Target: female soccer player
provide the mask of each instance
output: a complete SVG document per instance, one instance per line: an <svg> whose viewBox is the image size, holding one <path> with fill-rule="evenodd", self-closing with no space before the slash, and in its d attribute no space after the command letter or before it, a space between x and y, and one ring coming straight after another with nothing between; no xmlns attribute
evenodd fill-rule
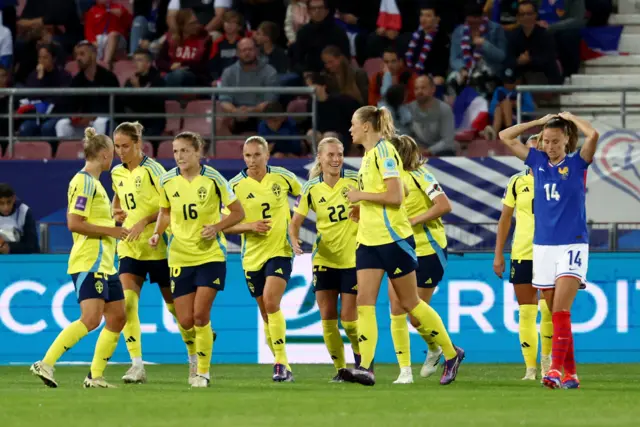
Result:
<svg viewBox="0 0 640 427"><path fill-rule="evenodd" d="M526 373L522 380L536 380L536 373L538 342L538 335L536 321L538 310L538 290L532 286L533 262L533 246L534 224L533 206L534 192L534 180L531 169L511 176L502 201L503 207L498 226L493 268L497 276L502 278L505 269L504 248L511 225L512 217L515 209L516 223L512 244L510 274L510 281L514 286L516 298L519 305L519 335L521 348L526 367ZM542 344L541 365L541 376L545 375L551 364L551 349L553 330L551 315L545 300L541 298L540 303L541 318L540 331ZM538 148L538 136L530 137L527 145L531 148ZM539 145L542 149L542 137Z"/></svg>
<svg viewBox="0 0 640 427"><path fill-rule="evenodd" d="M550 388L579 388L579 382L576 372L570 310L579 288L586 283L586 275L588 267L588 236L585 201L586 183L586 172L594 156L599 135L589 123L565 111L557 116L549 115L535 121L514 126L500 132L500 138L518 158L525 160L525 164L531 168L534 178L534 201L535 223L533 255L533 286L542 290L552 314L553 329L552 358L551 368L543 377L543 384ZM523 145L517 138L524 130L544 124L543 133L544 152ZM585 141L579 152L575 152L578 138L578 129L586 136ZM564 377L560 374L564 367Z"/></svg>
<svg viewBox="0 0 640 427"><path fill-rule="evenodd" d="M402 163L397 152L389 140L395 132L391 114L387 109L367 106L360 108L354 113L350 130L354 143L363 145L365 152L358 175L359 190L352 188L347 194L350 203L360 203L359 224L357 236L356 262L358 285L358 332L362 359L360 368L345 371L344 379L366 385L375 385L374 373L369 370L375 353L378 336L375 306L383 274L387 273L402 307L417 319L419 323L429 330L435 341L443 350L446 360L445 367L440 383L446 385L455 380L459 366L464 357L464 350L454 347L438 314L418 296L415 270L418 266L412 229L403 206L404 191L401 177Z"/></svg>
<svg viewBox="0 0 640 427"><path fill-rule="evenodd" d="M127 239L118 242L119 270L119 277L124 289L127 322L123 330L126 345L132 360L132 366L122 378L125 383L146 383L146 374L142 360L141 326L138 311L140 294L143 283L148 275L150 282L158 284L168 310L175 316L175 308L171 292L165 240L161 239L155 249L149 247L148 240L153 233L159 207L160 182L165 170L161 164L143 154L142 147L142 136L143 126L139 123L123 122L114 130L114 143L116 153L123 163L113 168L111 173L114 196L112 204L114 217L131 231ZM187 345L191 372L191 378L195 378L197 367L194 337L189 335L179 326L184 341Z"/></svg>
<svg viewBox="0 0 640 427"><path fill-rule="evenodd" d="M252 136L245 141L243 155L247 167L229 182L242 203L247 215L243 223L233 227L225 229L225 233L242 234L242 263L250 293L257 301L264 323L264 331L267 341L275 357L275 361L272 379L277 382L289 382L294 380L286 353L286 323L280 305L292 268L293 250L288 238L288 226L291 219L288 200L288 193L296 197L300 195L301 186L296 176L284 168L267 166L269 155L268 144L262 137Z"/></svg>
<svg viewBox="0 0 640 427"><path fill-rule="evenodd" d="M418 266L416 271L418 295L425 303L429 304L436 287L442 279L447 262L447 239L441 217L451 211L451 206L447 197L435 178L424 165L419 147L413 138L405 135L393 137L390 141L397 151L403 166L401 173L402 182L409 192L403 204L413 230L416 247ZM394 384L405 384L414 383L411 367L410 339L407 321L407 313L394 291L394 287L390 283L389 294L391 306L391 333L401 372ZM411 322L426 343L429 349L425 362L421 370L421 376L428 377L435 373L443 351L434 341L430 330L419 323L412 315Z"/></svg>
<svg viewBox="0 0 640 427"><path fill-rule="evenodd" d="M316 213L317 236L313 251L314 290L322 321L324 340L337 372L332 382L343 382L342 375L346 367L343 342L338 327L338 296L341 298L340 320L351 345L357 367L360 359L357 331L357 310L356 306L357 278L355 263L356 234L358 227L357 223L349 218L348 203L346 194L350 186L357 185L357 172L343 168L344 158L344 149L342 144L337 138L324 138L318 145L317 159L309 174L309 180L304 186L298 198L289 230L289 235L295 254L299 255L303 253L299 244L299 234L302 224L310 209Z"/></svg>
<svg viewBox="0 0 640 427"><path fill-rule="evenodd" d="M47 352L43 360L34 363L29 370L37 376L49 387L58 387L53 375L55 364L62 354L73 347L77 342L99 326L104 315L106 323L97 340L90 373L85 379L83 384L85 388L113 388L102 376L109 358L113 355L126 320L124 298L122 287L117 277L114 262L116 247L116 239L126 239L129 234L128 228L116 227L111 214L111 208L108 195L99 180L101 173L110 170L114 155L114 146L110 138L104 135L100 135L92 128L87 128L85 132L84 151L86 161L83 169L75 175L69 184L67 222L69 230L73 233L73 246L70 254L67 272L72 278L81 310L81 317L66 327L57 337Z"/></svg>
<svg viewBox="0 0 640 427"><path fill-rule="evenodd" d="M179 323L187 336L194 337L197 360L197 375L188 379L192 387L201 388L209 386L211 357L213 349L213 337L210 319L210 311L218 291L224 290L226 271L226 240L221 230L239 223L244 217L244 211L228 183L219 172L208 166L201 165L201 153L204 143L200 135L190 132L182 132L176 136L173 142L173 149L177 167L164 174L160 183L160 210L153 234L149 240L150 247L157 248L166 229L170 224L172 233L168 245L168 262L171 272L171 290ZM220 209L222 203L229 211L229 215L221 220Z"/></svg>

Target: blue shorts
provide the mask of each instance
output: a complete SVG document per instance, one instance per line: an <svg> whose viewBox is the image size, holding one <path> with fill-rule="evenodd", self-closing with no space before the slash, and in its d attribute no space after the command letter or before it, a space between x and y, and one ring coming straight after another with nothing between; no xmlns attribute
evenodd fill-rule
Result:
<svg viewBox="0 0 640 427"><path fill-rule="evenodd" d="M124 300L124 295L123 288L117 275L110 275L103 273L84 272L71 274L75 289L78 303L88 299L102 299L106 303Z"/></svg>
<svg viewBox="0 0 640 427"><path fill-rule="evenodd" d="M533 272L533 260L511 260L510 267L510 281L513 285L526 284L532 284Z"/></svg>
<svg viewBox="0 0 640 427"><path fill-rule="evenodd" d="M332 290L344 293L356 295L357 293L357 273L355 268L340 269L318 266L313 267L314 276L313 274L314 292Z"/></svg>
<svg viewBox="0 0 640 427"><path fill-rule="evenodd" d="M185 267L175 267L170 269L171 279L170 283L173 299L196 292L197 287L209 287L220 291L224 290L226 274L226 262L210 262L201 265Z"/></svg>
<svg viewBox="0 0 640 427"><path fill-rule="evenodd" d="M128 257L120 258L119 270L119 274L130 274L145 279L148 274L150 283L156 283L162 288L168 288L170 285L170 277L168 263L166 259L162 260L138 260Z"/></svg>
<svg viewBox="0 0 640 427"><path fill-rule="evenodd" d="M415 251L415 242L412 235L406 239L378 246L368 246L359 244L356 250L356 270L371 269L384 270L391 279L404 276L416 270L418 266L417 257Z"/></svg>
<svg viewBox="0 0 640 427"><path fill-rule="evenodd" d="M443 263L438 254L434 254L425 256L418 257L417 282L419 288L424 288L428 289L436 287L442 279L444 275L444 270L446 263L447 257L448 257L446 247L444 250L444 257L445 265Z"/></svg>
<svg viewBox="0 0 640 427"><path fill-rule="evenodd" d="M253 298L257 298L263 295L266 278L272 276L283 278L287 283L291 275L293 259L288 257L274 257L267 261L259 271L245 271L245 276L250 293Z"/></svg>

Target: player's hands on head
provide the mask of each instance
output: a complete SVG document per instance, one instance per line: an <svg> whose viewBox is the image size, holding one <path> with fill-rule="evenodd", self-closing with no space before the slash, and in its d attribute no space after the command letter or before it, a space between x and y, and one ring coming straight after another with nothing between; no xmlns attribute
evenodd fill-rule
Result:
<svg viewBox="0 0 640 427"><path fill-rule="evenodd" d="M152 248L156 248L159 242L160 236L156 233L155 233L149 238L148 242L149 244Z"/></svg>
<svg viewBox="0 0 640 427"><path fill-rule="evenodd" d="M570 121L574 120L573 119L573 115L569 112L565 112L567 111L560 113L559 112L558 116L565 120Z"/></svg>
<svg viewBox="0 0 640 427"><path fill-rule="evenodd" d="M494 258L493 267L494 273L501 279L505 270L505 262L504 255L502 254L496 254Z"/></svg>
<svg viewBox="0 0 640 427"><path fill-rule="evenodd" d="M537 120L538 124L543 125L545 124L552 119L558 116L559 115L552 114L548 114L543 117Z"/></svg>
<svg viewBox="0 0 640 427"><path fill-rule="evenodd" d="M201 235L204 239L209 240L215 239L218 233L218 229L216 224L211 224L213 225L205 225L202 230Z"/></svg>
<svg viewBox="0 0 640 427"><path fill-rule="evenodd" d="M127 240L131 242L134 241L138 240L141 233L143 232L146 225L144 221L140 221L134 225L131 229L128 236Z"/></svg>
<svg viewBox="0 0 640 427"><path fill-rule="evenodd" d="M130 234L130 230L123 227L113 227L111 231L110 236L120 240L123 240L127 239L128 235Z"/></svg>
<svg viewBox="0 0 640 427"><path fill-rule="evenodd" d="M113 209L113 218L114 218L116 222L123 223L125 220L127 216L127 212L122 209L116 208L117 209Z"/></svg>
<svg viewBox="0 0 640 427"><path fill-rule="evenodd" d="M271 221L267 219L264 219L251 223L251 227L253 232L260 233L264 233L268 232L271 228Z"/></svg>
<svg viewBox="0 0 640 427"><path fill-rule="evenodd" d="M346 196L350 203L356 203L362 200L362 196L361 198L362 193L352 186L350 186Z"/></svg>

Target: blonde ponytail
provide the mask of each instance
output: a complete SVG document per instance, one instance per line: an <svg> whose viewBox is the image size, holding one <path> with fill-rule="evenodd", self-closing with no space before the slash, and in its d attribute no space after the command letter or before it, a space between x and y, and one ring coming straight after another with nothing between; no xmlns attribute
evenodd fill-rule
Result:
<svg viewBox="0 0 640 427"><path fill-rule="evenodd" d="M383 107L379 108L372 106L365 106L359 108L355 113L361 123L370 123L374 132L380 133L383 138L389 140L395 135L396 131L392 114L387 108Z"/></svg>
<svg viewBox="0 0 640 427"><path fill-rule="evenodd" d="M338 139L334 137L328 137L321 140L318 145L317 150L317 156L315 162L309 172L309 180L316 178L323 173L321 163L319 157L323 151L324 147L329 144L337 144L343 147L342 142Z"/></svg>
<svg viewBox="0 0 640 427"><path fill-rule="evenodd" d="M98 134L95 128L91 127L87 127L84 132L85 137L83 141L83 148L85 159L90 160L95 159L100 151L104 149L107 149L113 146L111 139L107 135Z"/></svg>

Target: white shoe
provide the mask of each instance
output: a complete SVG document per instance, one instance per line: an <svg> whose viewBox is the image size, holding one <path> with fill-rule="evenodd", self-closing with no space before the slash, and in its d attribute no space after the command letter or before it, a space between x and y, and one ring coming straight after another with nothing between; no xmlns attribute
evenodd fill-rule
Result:
<svg viewBox="0 0 640 427"><path fill-rule="evenodd" d="M83 387L86 388L116 388L115 386L110 384L106 381L104 377L92 378L86 377L83 383Z"/></svg>
<svg viewBox="0 0 640 427"><path fill-rule="evenodd" d="M56 388L58 385L54 378L53 374L55 369L41 361L38 361L31 365L30 370L34 375L39 377L43 381L45 385L52 388Z"/></svg>
<svg viewBox="0 0 640 427"><path fill-rule="evenodd" d="M551 368L551 357L550 355L544 356L546 355L542 355L541 358L541 378L544 378Z"/></svg>
<svg viewBox="0 0 640 427"><path fill-rule="evenodd" d="M126 373L122 378L125 384L140 383L146 383L147 379L145 369L143 365L132 365Z"/></svg>
<svg viewBox="0 0 640 427"><path fill-rule="evenodd" d="M438 348L438 350L434 352L428 351L426 359L421 369L420 373L421 377L426 378L432 375L437 372L438 366L443 353L441 348Z"/></svg>
<svg viewBox="0 0 640 427"><path fill-rule="evenodd" d="M193 388L205 388L209 387L210 380L205 377L200 375L196 375L194 379L190 381L192 389Z"/></svg>
<svg viewBox="0 0 640 427"><path fill-rule="evenodd" d="M198 376L197 373L197 361L195 361L189 363L189 372L188 383L193 386L194 382Z"/></svg>
<svg viewBox="0 0 640 427"><path fill-rule="evenodd" d="M414 382L411 367L404 367L406 368L401 368L401 371L396 381L393 382L393 384L411 384Z"/></svg>
<svg viewBox="0 0 640 427"><path fill-rule="evenodd" d="M534 367L532 368L526 368L526 373L522 380L536 380L536 368Z"/></svg>

